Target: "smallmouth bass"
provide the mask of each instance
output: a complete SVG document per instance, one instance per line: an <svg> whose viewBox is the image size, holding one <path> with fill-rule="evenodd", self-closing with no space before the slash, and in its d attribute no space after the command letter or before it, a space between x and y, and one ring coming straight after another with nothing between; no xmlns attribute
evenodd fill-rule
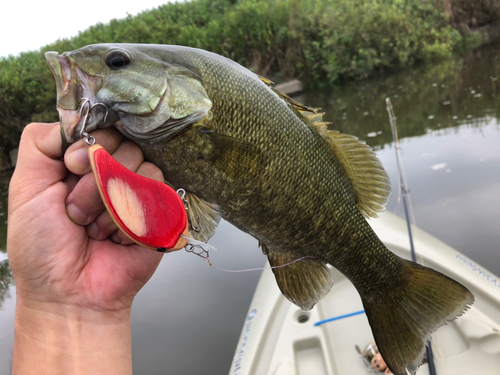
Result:
<svg viewBox="0 0 500 375"><path fill-rule="evenodd" d="M61 54L47 52L46 57L56 79L62 138L70 144L80 139L79 106L82 98L88 98L92 104L103 103L108 109L106 115L98 106L90 115L89 132L99 127L114 126L126 137L140 146L147 160L161 168L169 185L186 190L193 222L202 229L200 233L191 233L197 240L206 241L213 235L221 217L258 239L272 266L279 266L305 256L313 256L282 268L273 269L280 290L292 302L304 309L310 309L331 289L332 281L327 262L348 277L360 294L379 350L394 374L415 373L424 356L426 340L438 327L461 314L475 299L466 288L445 276L430 269L400 258L388 250L371 229L364 217L374 217L383 210L390 194L390 183L386 173L373 151L357 138L328 129L317 109L308 108L272 88L272 83L224 57L202 50L178 46L125 44L100 44Z"/></svg>

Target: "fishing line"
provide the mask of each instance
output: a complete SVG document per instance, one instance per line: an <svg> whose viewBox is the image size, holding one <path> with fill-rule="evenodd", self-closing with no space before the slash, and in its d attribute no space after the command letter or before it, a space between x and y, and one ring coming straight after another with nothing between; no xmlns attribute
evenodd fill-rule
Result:
<svg viewBox="0 0 500 375"><path fill-rule="evenodd" d="M303 260L308 258L315 259L317 257L309 256L305 256L282 265L276 266L254 268L250 269L234 270L230 270L218 267L213 265L210 259L210 255L209 250L217 251L217 249L213 246L190 237L182 235L179 236L189 241L185 248L185 250L190 253L192 253L207 261L211 267L213 267L218 270L231 273L237 273L255 271L259 271L263 270L272 269L282 268Z"/></svg>
<svg viewBox="0 0 500 375"><path fill-rule="evenodd" d="M188 244L184 247L186 252L194 254L202 258L207 260L210 266L213 266L209 258L209 250L211 249L217 252L217 249L211 245L197 240L191 237L186 236L182 234L180 236L188 241Z"/></svg>
<svg viewBox="0 0 500 375"><path fill-rule="evenodd" d="M288 266L292 264L303 260L307 258L317 259L315 257L311 256L304 256L304 257L297 259L285 264L277 266L273 266L256 268L239 270L229 270L221 268L215 266L213 267L221 271L233 273L249 272L252 271L269 270L281 268ZM208 258L206 259L210 262Z"/></svg>
<svg viewBox="0 0 500 375"><path fill-rule="evenodd" d="M101 103L96 103L92 104L88 98L81 98L80 105L78 112L80 117L79 122L83 119L80 131L80 136L89 146L93 146L96 142L95 138L85 131L89 123L90 114L96 107L101 106L105 109L105 111L103 123L106 122L109 110L105 104ZM207 261L211 267L212 265L210 258L210 250L217 251L216 248L208 244L197 240L191 237L182 234L179 236L188 241L185 247L186 252L192 253ZM194 225L191 219L191 212L188 201L186 198L186 191L183 189L178 189L176 192L182 201L187 215L189 230L198 233L202 230L198 225ZM233 273L256 271L270 269L282 268L307 258L317 259L312 256L306 256L292 261L286 264L277 266L238 270L232 270L216 267L215 268L221 271ZM158 248L157 251L165 252L168 249L162 248ZM195 221L199 222L199 218L197 216ZM140 244L140 242L134 241Z"/></svg>
<svg viewBox="0 0 500 375"><path fill-rule="evenodd" d="M305 256L282 265L269 267L264 267L239 270L230 270L218 267L213 265L210 259L210 250L217 251L217 249L211 245L181 234L180 237L184 238L188 242L184 248L187 252L192 253L207 261L209 265L221 271L233 273L237 273L281 268L308 258L317 259L312 256ZM88 98L82 98L80 102L79 114L81 120L84 110L86 109L80 133L80 137L90 146L94 145L96 141L95 138L86 132L86 128L89 122L89 116L91 111L98 106L104 107L105 113L103 122L105 122L108 116L109 109L104 103L96 103L92 104ZM187 216L190 230L199 233L202 229L198 226L193 225L191 218L189 203L185 197L187 192L183 189L178 189L177 192L183 203Z"/></svg>

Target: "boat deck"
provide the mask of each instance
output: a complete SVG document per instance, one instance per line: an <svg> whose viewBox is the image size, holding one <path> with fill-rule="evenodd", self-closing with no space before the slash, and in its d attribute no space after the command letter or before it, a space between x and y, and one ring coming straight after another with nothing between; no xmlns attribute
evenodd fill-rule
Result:
<svg viewBox="0 0 500 375"><path fill-rule="evenodd" d="M230 371L231 375L349 375L377 373L366 365L355 346L363 350L373 339L366 315L360 314L315 326L319 321L360 311L363 307L359 296L352 284L340 273L334 269L334 284L329 294L310 311L304 311L287 301L281 294L270 270L264 270L249 310ZM420 263L433 268L449 276L468 287L476 297L475 304L460 318L442 327L434 333L432 341L436 371L440 375L498 374L500 366L500 286L499 279L461 254L429 235L414 228L415 245ZM371 225L388 248L399 256L409 259L410 253L405 221L385 212L380 219L372 220ZM424 363L418 371L418 375L429 375L428 365Z"/></svg>

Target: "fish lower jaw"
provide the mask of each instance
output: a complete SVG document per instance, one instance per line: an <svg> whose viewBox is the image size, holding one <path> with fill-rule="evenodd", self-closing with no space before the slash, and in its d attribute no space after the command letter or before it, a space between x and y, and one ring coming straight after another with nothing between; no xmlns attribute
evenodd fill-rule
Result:
<svg viewBox="0 0 500 375"><path fill-rule="evenodd" d="M82 138L82 132L90 133L98 128L104 128L113 125L118 118L118 115L107 106L100 103L96 103L92 104L92 100L84 97L80 101L80 106L76 109L65 109L58 106L57 111L58 109L62 133L67 143L70 144L75 142Z"/></svg>
<svg viewBox="0 0 500 375"><path fill-rule="evenodd" d="M58 108L61 130L61 134L64 134L66 142L69 144L72 144L80 139L80 132L81 128L80 121L81 118L79 110L70 110Z"/></svg>

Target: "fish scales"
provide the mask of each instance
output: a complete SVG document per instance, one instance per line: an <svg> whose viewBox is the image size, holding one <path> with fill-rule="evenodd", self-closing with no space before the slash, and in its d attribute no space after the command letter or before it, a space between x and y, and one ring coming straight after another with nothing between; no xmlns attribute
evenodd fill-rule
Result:
<svg viewBox="0 0 500 375"><path fill-rule="evenodd" d="M87 131L100 127L113 126L142 148L145 158L161 168L169 184L186 190L190 205L196 213L193 217L204 223L201 234L190 234L207 240L216 228L218 214L242 230L257 238L273 266L283 265L304 256L311 257L285 267L273 269L280 290L292 302L304 309L309 309L328 292L332 284L332 275L326 264L330 264L346 275L359 292L379 350L394 374L414 373L423 360L425 344L431 333L444 323L457 317L473 302L473 296L465 287L432 270L402 259L390 252L375 234L363 216L375 216L388 199L390 188L388 177L372 150L354 137L327 130L321 114L296 102L271 87L269 82L228 59L205 51L179 46L102 44L89 46L59 56L49 51L46 56L56 78L63 139L69 143L78 140L78 104L83 92L94 103L106 104L109 116L105 119L93 113Z"/></svg>

